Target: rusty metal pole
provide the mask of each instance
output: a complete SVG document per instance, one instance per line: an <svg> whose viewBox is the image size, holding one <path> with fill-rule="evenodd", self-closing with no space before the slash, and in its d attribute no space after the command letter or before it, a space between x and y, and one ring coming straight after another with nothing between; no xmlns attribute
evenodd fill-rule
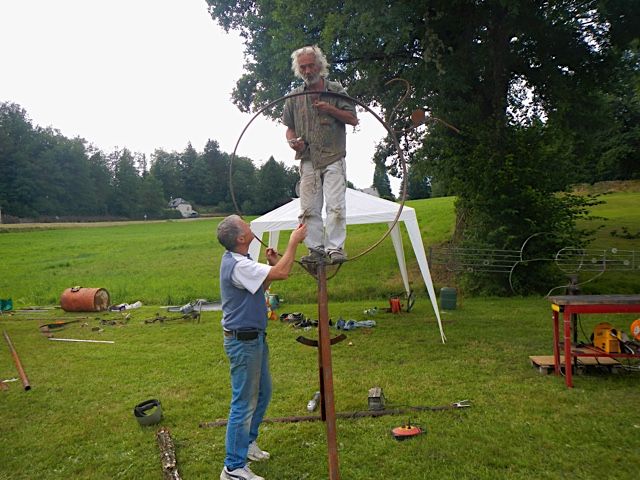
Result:
<svg viewBox="0 0 640 480"><path fill-rule="evenodd" d="M318 353L319 377L320 399L320 417L322 421L326 421L325 397L324 380L324 374L323 363L324 365L323 356L323 351L322 344L318 341L317 349Z"/></svg>
<svg viewBox="0 0 640 480"><path fill-rule="evenodd" d="M334 399L329 324L326 267L323 262L320 262L317 267L318 289L319 339L318 343L321 378L321 393L322 411L326 425L329 469L329 480L340 480L338 460L336 426L336 417Z"/></svg>
<svg viewBox="0 0 640 480"><path fill-rule="evenodd" d="M11 352L12 356L20 377L22 381L25 392L31 389L29 381L23 368L17 353L13 345L9 336L6 331L3 331L4 337L8 345Z"/></svg>

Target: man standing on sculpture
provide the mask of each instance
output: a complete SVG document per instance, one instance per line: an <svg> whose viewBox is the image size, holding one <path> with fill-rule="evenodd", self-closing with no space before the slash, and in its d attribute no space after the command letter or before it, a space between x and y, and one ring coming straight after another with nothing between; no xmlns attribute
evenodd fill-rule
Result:
<svg viewBox="0 0 640 480"><path fill-rule="evenodd" d="M304 80L304 85L295 89L292 93L310 92L306 94L288 98L285 104L282 118L283 124L287 127L286 138L292 149L296 151L296 159L300 160L300 206L299 222L308 226L305 243L309 249L309 255L302 257L302 262L315 263L328 257L331 263L343 263L346 259L344 245L346 238L346 166L345 162L346 148L346 124L356 126L358 122L354 103L345 98L330 93L347 94L339 82L327 81L328 63L322 51L316 46L307 46L292 52L292 69L295 76ZM326 203L326 226L322 224L322 203Z"/></svg>

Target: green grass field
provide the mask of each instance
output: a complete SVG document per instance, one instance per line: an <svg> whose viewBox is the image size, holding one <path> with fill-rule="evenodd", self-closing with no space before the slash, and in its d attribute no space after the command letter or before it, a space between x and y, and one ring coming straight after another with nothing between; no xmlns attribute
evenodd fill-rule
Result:
<svg viewBox="0 0 640 480"><path fill-rule="evenodd" d="M214 238L216 219L24 231L0 234L1 259L0 298L13 298L16 309L32 305L47 305L45 312L18 311L0 316L0 328L9 333L33 388L26 393L18 380L0 393L0 479L161 479L160 457L154 436L158 426L140 427L131 413L136 404L152 397L161 400L165 414L161 425L170 429L175 443L180 473L185 480L218 478L224 454L224 428L200 428L200 423L226 417L229 400L228 364L222 349L219 312L204 312L200 321L174 319L161 323L144 323L157 314L168 315L161 305L182 304L197 298L217 299L220 248ZM552 355L551 309L545 298L458 298L458 308L441 312L448 341L442 344L433 312L406 242L406 250L418 299L412 313L364 315L365 308L388 306L387 297L403 289L389 239L372 254L344 266L329 283L330 317L360 320L375 319L377 327L346 332L348 340L332 347L336 411L366 410L368 388L382 387L389 407L445 405L468 398L471 408L353 420L338 420L337 431L341 478L351 480L387 478L492 479L636 478L640 467L639 372L620 367L615 374L601 369L574 377L575 389L566 389L562 378L540 373L530 365L529 355ZM268 326L274 391L268 417L306 415L306 404L318 387L317 352L294 341L299 334L314 338L316 330L302 332L276 320ZM323 423L264 424L259 443L272 454L272 460L251 467L268 480L327 479L327 448ZM66 313L55 307L63 290L72 285L103 287L111 293L112 303L143 301L144 307L122 313ZM409 202L416 210L427 247L447 240L453 229L453 198ZM277 313L298 311L317 319L314 280L298 267L288 281L275 284L273 290L286 300ZM603 195L608 204L599 207L607 229L628 221L631 232L640 228L635 200L628 193ZM37 327L55 318L80 320L54 335L59 338L110 340L115 344L50 342ZM347 249L352 254L365 249L383 233L383 226L350 227ZM606 320L625 330L637 314L603 316L585 315L580 318L580 340L585 340L597 322ZM427 434L404 442L394 441L389 430L408 421L421 425ZM18 376L4 340L0 338L0 380ZM639 274L612 281L640 285ZM638 240L631 240L618 248L638 249ZM598 240L608 244L611 237L602 232Z"/></svg>
<svg viewBox="0 0 640 480"><path fill-rule="evenodd" d="M88 228L68 228L37 230L4 230L10 233L0 234L0 249L3 253L0 298L12 297L17 306L58 304L62 291L71 286L99 287L107 289L114 304L140 302L154 305L183 304L197 298L217 299L219 263L223 250L214 236L219 219L140 223ZM386 298L389 294L403 289L396 258L388 238L370 254L341 268L339 280L331 283L331 298L336 301ZM420 222L426 245L446 240L453 227L453 198L443 198L430 201L408 202L417 209L418 217L432 220ZM316 284L301 267L296 267L288 281L275 287L286 300L299 302L315 302ZM373 245L386 231L386 224L349 226L347 249L354 256ZM418 292L424 292L424 284L415 265L410 279ZM415 259L410 245L405 238L405 250L409 263ZM289 236L286 232L281 237L282 251Z"/></svg>

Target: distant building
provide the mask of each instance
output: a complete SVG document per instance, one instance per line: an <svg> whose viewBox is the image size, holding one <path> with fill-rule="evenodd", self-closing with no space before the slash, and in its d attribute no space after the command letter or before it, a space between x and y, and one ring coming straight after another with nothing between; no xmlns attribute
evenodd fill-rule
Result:
<svg viewBox="0 0 640 480"><path fill-rule="evenodd" d="M200 216L197 211L193 210L192 205L183 199L178 197L179 198L171 199L168 204L168 207L178 210L183 218L192 218Z"/></svg>

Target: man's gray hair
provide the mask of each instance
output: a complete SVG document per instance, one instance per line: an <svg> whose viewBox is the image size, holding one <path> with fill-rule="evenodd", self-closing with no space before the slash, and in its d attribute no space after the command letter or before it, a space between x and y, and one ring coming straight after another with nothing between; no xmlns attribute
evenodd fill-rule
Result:
<svg viewBox="0 0 640 480"><path fill-rule="evenodd" d="M300 71L298 59L300 55L307 54L314 54L316 65L320 67L320 71L319 73L322 78L326 78L328 75L328 70L329 64L325 56L321 50L316 44L312 46L306 46L296 50L291 54L292 64L292 69L296 77L303 79Z"/></svg>
<svg viewBox="0 0 640 480"><path fill-rule="evenodd" d="M237 237L243 233L242 231L241 224L242 220L240 216L236 215L230 215L221 221L217 228L217 236L219 243L225 247L228 251L233 251L237 244Z"/></svg>

